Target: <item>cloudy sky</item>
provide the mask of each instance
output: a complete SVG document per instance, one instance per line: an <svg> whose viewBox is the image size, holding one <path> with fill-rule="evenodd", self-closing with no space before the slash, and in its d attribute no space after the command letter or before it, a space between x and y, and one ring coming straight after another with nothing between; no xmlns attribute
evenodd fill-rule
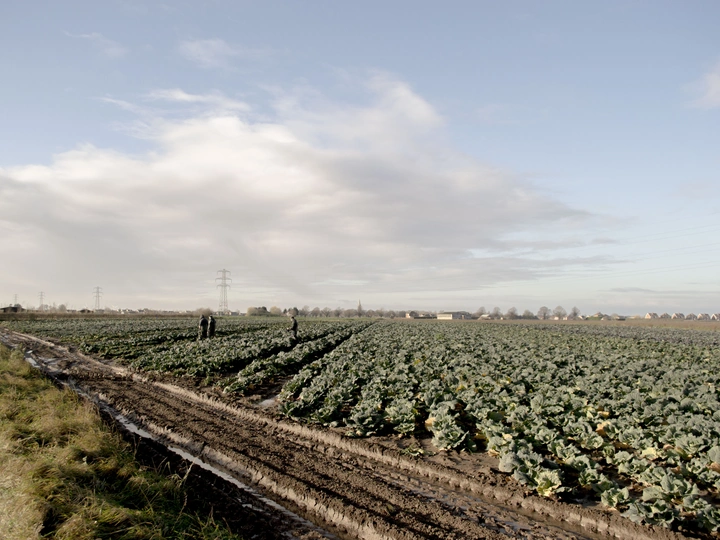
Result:
<svg viewBox="0 0 720 540"><path fill-rule="evenodd" d="M0 5L0 251L0 304L38 305L41 291L47 303L93 307L93 287L102 287L104 306L182 309L219 306L218 269L231 270L230 308L243 311L252 305L354 307L360 299L365 308L451 310L501 307L536 311L541 305L630 314L649 311L720 312L720 3L713 0L681 1L367 1L362 2L187 0L162 2L131 0L43 2L29 0Z"/></svg>

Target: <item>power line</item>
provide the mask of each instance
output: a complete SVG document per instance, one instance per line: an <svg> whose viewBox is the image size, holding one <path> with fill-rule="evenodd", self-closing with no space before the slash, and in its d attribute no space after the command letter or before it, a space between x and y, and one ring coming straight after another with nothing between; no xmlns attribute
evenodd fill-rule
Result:
<svg viewBox="0 0 720 540"><path fill-rule="evenodd" d="M102 295L102 288L98 286L97 286L93 289L94 301L94 310L97 311L101 309L100 306L100 299Z"/></svg>
<svg viewBox="0 0 720 540"><path fill-rule="evenodd" d="M229 313L227 297L227 291L231 286L230 282L233 280L228 276L232 273L229 270L223 269L216 272L221 275L215 279L221 282L216 286L220 288L220 292L219 313L225 314Z"/></svg>

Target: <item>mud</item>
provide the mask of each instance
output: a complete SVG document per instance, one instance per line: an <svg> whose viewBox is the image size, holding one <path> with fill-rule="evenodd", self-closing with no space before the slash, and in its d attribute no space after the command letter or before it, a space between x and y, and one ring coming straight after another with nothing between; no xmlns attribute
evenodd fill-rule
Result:
<svg viewBox="0 0 720 540"><path fill-rule="evenodd" d="M687 536L663 529L637 525L613 512L591 505L569 504L528 494L518 484L497 470L497 462L483 454L433 453L425 441L412 441L414 449L425 447L426 455L415 457L409 455L407 438L350 439L335 430L320 429L282 419L274 413L272 395L261 395L245 400L225 400L223 396L190 380L154 379L81 354L66 347L0 328L1 341L33 351L30 355L51 376L82 391L108 410L120 412L167 446L177 447L259 493L260 498L225 481L220 488L206 491L217 503L223 517L240 514L243 526L255 519L261 524L256 533L245 531L249 538L297 538L422 539L577 538L679 539ZM271 499L292 514L264 502ZM314 529L301 519L308 520L321 529Z"/></svg>

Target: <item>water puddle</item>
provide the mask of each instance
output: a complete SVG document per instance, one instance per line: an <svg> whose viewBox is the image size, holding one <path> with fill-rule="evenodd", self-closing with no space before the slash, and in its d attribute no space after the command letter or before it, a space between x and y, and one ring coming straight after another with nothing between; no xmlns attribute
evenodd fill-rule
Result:
<svg viewBox="0 0 720 540"><path fill-rule="evenodd" d="M265 409L273 406L277 404L277 395L270 398L266 399L262 401L258 404L259 407Z"/></svg>

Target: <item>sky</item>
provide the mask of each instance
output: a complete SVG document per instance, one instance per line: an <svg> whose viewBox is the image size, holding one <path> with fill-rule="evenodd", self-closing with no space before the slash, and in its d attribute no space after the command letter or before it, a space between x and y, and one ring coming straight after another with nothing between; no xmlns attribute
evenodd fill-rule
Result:
<svg viewBox="0 0 720 540"><path fill-rule="evenodd" d="M40 304L94 307L94 287L102 287L101 305L116 308L191 309L220 306L219 270L230 270L229 309L244 311L250 306L356 307L359 300L365 309L476 310L480 307L537 311L542 306L578 307L582 313L720 313L720 3L713 0L580 2L559 0L457 1L279 1L183 0L163 2L132 0L45 2L0 2L0 268L0 303Z"/></svg>

